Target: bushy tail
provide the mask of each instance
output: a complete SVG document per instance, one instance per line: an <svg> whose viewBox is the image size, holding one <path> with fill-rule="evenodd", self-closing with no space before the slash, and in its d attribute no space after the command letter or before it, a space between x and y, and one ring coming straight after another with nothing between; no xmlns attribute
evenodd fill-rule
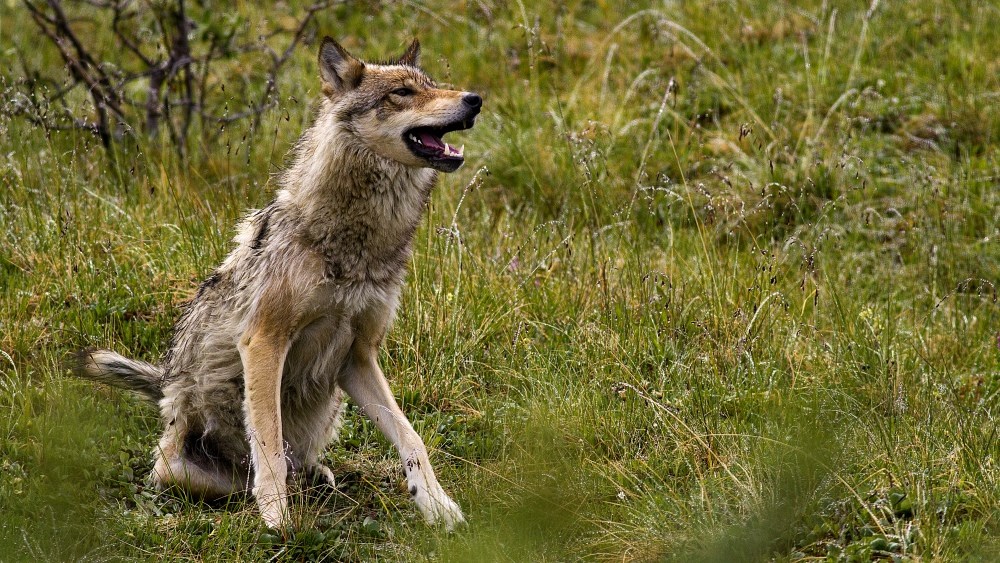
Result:
<svg viewBox="0 0 1000 563"><path fill-rule="evenodd" d="M131 391L155 403L164 397L161 388L163 372L161 368L144 362L130 359L108 350L92 349L84 349L77 353L76 361L77 373L83 377Z"/></svg>

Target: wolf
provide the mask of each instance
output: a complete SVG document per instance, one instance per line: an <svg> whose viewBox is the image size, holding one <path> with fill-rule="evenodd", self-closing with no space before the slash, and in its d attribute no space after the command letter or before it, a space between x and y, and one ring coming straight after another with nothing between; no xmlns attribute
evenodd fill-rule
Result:
<svg viewBox="0 0 1000 563"><path fill-rule="evenodd" d="M478 93L441 89L418 65L420 43L415 39L398 59L377 63L363 62L327 36L317 56L323 92L314 121L296 144L272 203L248 215L238 227L234 249L202 284L178 321L169 348L159 366L131 359L107 350L88 349L78 353L77 370L84 377L122 387L158 404L165 430L156 448L152 479L158 488L178 487L203 498L218 498L249 490L269 528L288 529L288 480L334 483L334 474L319 462L320 453L336 436L344 411L345 393L395 447L401 459L410 496L428 523L442 523L449 529L464 521L462 511L439 484L422 440L398 406L376 357L397 309L414 238L438 172L453 172L464 163L463 151L442 140L446 133L471 128L484 103Z"/></svg>

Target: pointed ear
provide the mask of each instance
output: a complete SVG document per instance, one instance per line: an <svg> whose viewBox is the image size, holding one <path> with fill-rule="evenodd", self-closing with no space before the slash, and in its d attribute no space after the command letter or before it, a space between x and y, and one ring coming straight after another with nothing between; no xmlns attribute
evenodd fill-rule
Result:
<svg viewBox="0 0 1000 563"><path fill-rule="evenodd" d="M364 73L364 63L354 57L338 43L329 37L325 37L321 45L318 58L321 77L324 83L323 89L328 95L338 92L343 92L354 88L359 84Z"/></svg>
<svg viewBox="0 0 1000 563"><path fill-rule="evenodd" d="M413 67L419 66L420 45L418 39L414 38L412 42L401 57L399 59L399 63L404 65L415 66Z"/></svg>

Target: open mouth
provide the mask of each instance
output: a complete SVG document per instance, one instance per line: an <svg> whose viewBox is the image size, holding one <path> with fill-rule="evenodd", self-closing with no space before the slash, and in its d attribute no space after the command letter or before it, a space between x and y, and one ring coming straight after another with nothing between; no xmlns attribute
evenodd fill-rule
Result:
<svg viewBox="0 0 1000 563"><path fill-rule="evenodd" d="M442 126L418 127L406 131L403 136L405 142L412 153L421 158L428 160L435 168L439 168L449 171L456 169L464 162L464 145L457 148L444 141L443 136L449 132L468 129L474 125L475 116L461 120Z"/></svg>

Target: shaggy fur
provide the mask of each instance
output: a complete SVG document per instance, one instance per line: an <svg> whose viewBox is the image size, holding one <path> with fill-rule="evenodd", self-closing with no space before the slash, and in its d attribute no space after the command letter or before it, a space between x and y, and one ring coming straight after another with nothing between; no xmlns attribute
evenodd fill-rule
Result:
<svg viewBox="0 0 1000 563"><path fill-rule="evenodd" d="M396 447L401 457L410 493L427 522L443 521L449 528L464 520L461 511L438 484L424 445L399 408L377 363L377 351L396 311L416 229L439 170L452 171L462 164L461 152L440 139L448 131L471 127L482 103L477 94L439 89L417 66L419 44L415 41L401 58L389 64L365 64L327 37L318 54L324 94L315 123L302 135L273 203L249 215L239 227L235 249L203 284L177 324L170 349L159 367L129 359L110 351L86 350L79 357L83 376L124 387L158 403L165 428L157 449L153 478L159 487L177 486L209 498L251 489L266 523L275 528L288 526L286 479L297 476L334 482L331 471L317 462L320 452L336 435L346 392Z"/></svg>

